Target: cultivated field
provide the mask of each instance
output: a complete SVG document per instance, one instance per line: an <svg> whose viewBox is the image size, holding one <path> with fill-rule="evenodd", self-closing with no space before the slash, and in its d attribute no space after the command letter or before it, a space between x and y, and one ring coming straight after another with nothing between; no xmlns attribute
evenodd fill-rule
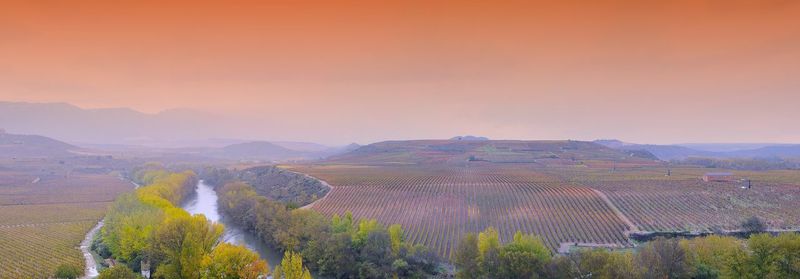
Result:
<svg viewBox="0 0 800 279"><path fill-rule="evenodd" d="M743 219L752 216L757 216L765 220L772 229L795 229L800 227L800 211L797 207L800 202L800 180L794 183L781 182L781 172L738 172L739 177L752 179L752 189L743 189L747 184L739 181L725 182L704 182L699 179L705 169L677 169L668 178L663 174L648 177L641 171L622 171L601 180L584 182L579 184L596 189L606 194L618 208L644 231L693 231L738 230Z"/></svg>
<svg viewBox="0 0 800 279"><path fill-rule="evenodd" d="M72 264L82 268L85 260L77 247L86 234L102 217L115 196L133 188L130 183L110 175L80 175L54 174L43 177L36 173L5 170L0 172L0 248L0 278L48 278L59 264Z"/></svg>
<svg viewBox="0 0 800 279"><path fill-rule="evenodd" d="M470 169L453 169L428 172L429 176L402 176L406 173L425 173L422 169L397 167L388 169L359 169L358 178L351 181L338 175L337 171L353 170L348 168L339 169L333 168L303 170L322 179L334 181L335 189L325 198L312 207L328 215L341 214L350 209L357 218L375 218L386 224L402 224L406 231L407 238L416 243L422 243L435 248L440 255L449 257L462 233L483 231L488 225L499 229L502 240L510 240L516 230L540 235L549 246L554 249L564 242L598 243L624 246L627 242L623 232L629 229L600 198L589 189L558 182L528 180L518 177ZM372 170L379 176L369 175ZM345 171L344 176L353 174Z"/></svg>
<svg viewBox="0 0 800 279"><path fill-rule="evenodd" d="M626 236L631 231L709 231L717 229L736 230L746 218L757 216L767 221L771 229L800 229L800 171L736 172L737 178L753 179L753 189L742 189L739 182L704 183L700 179L703 173L718 170L685 166L668 168L662 163L617 155L618 160L605 149L592 150L564 148L559 152L557 148L521 159L518 142L507 148L472 147L465 152L452 152L460 146L449 144L443 153L443 147L427 148L417 146L407 147L397 144L356 155L351 154L322 163L284 167L316 177L330 183L333 188L327 196L311 205L313 209L329 215L352 211L356 218L374 218L385 224L401 224L405 229L406 237L414 242L429 245L445 258L451 255L460 236L467 232L478 232L489 226L498 227L503 241L510 240L515 230L538 235L554 250L565 245L575 245L621 247L635 245ZM507 160L502 154L511 154L513 159ZM538 150L545 150L548 146L539 144Z"/></svg>

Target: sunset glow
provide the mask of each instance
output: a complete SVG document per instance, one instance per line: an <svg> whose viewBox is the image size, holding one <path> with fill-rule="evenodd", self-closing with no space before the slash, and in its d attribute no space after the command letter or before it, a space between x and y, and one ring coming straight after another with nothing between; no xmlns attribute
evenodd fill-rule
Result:
<svg viewBox="0 0 800 279"><path fill-rule="evenodd" d="M443 138L466 133L496 138L537 139L579 139L614 138L647 143L704 142L800 142L796 121L800 116L800 2L794 1L129 1L22 1L0 3L0 99L7 101L66 102L87 108L124 107L151 113L174 108L186 108L230 116L243 126L231 128L229 136L283 140L305 140L338 144L404 138Z"/></svg>

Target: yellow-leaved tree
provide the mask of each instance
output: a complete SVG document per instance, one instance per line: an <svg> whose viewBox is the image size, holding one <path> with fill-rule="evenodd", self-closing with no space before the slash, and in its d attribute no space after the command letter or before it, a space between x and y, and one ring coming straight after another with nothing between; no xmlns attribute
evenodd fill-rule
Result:
<svg viewBox="0 0 800 279"><path fill-rule="evenodd" d="M259 258L259 255L243 246L238 246L226 243L222 243L215 247L212 252L205 257L202 263L204 273L202 278L228 278L255 279L266 276L269 272L269 268L267 262Z"/></svg>
<svg viewBox="0 0 800 279"><path fill-rule="evenodd" d="M280 265L276 266L273 275L273 279L310 279L312 278L308 269L303 267L302 258L300 254L290 251L286 251Z"/></svg>

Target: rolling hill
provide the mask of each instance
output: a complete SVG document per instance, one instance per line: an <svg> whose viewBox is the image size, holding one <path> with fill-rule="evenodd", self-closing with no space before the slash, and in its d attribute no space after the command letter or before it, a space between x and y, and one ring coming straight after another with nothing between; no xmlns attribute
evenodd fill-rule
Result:
<svg viewBox="0 0 800 279"><path fill-rule="evenodd" d="M6 158L35 157L62 157L76 155L70 151L79 149L78 147L53 139L47 137L35 135L24 135L10 134L0 130L0 157Z"/></svg>
<svg viewBox="0 0 800 279"><path fill-rule="evenodd" d="M350 152L331 157L326 162L332 162L366 164L402 164L453 163L473 161L500 163L562 163L566 164L587 160L652 162L656 159L653 155L646 152L617 150L595 143L578 141L529 141L495 140L411 140L407 141L388 141L362 146Z"/></svg>
<svg viewBox="0 0 800 279"><path fill-rule="evenodd" d="M269 142L261 141L257 141L255 142L249 142L230 145L217 149L212 149L207 151L202 155L219 158L243 160L253 160L274 161L291 159L295 158L299 159L308 154L305 152L293 150Z"/></svg>

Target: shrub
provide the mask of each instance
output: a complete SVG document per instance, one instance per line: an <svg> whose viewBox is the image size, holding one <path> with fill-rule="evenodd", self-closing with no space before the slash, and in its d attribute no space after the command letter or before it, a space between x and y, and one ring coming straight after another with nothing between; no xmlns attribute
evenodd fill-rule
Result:
<svg viewBox="0 0 800 279"><path fill-rule="evenodd" d="M742 228L747 232L751 233L762 232L766 230L766 225L764 221L756 216L752 216L746 220L742 223Z"/></svg>

